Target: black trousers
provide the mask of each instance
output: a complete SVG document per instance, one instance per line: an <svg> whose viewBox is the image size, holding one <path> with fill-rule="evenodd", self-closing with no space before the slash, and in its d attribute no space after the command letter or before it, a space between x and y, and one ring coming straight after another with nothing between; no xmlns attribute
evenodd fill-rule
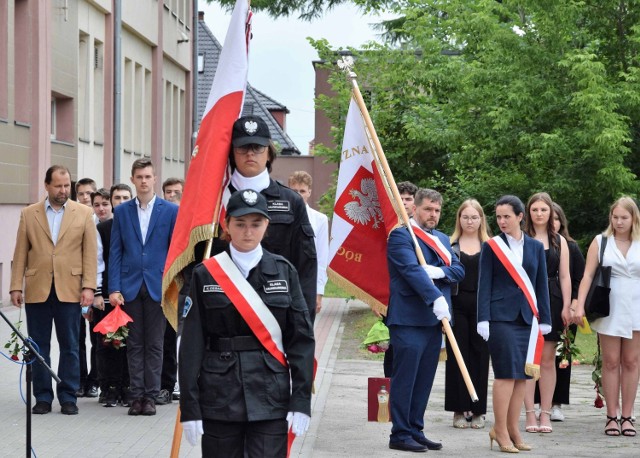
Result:
<svg viewBox="0 0 640 458"><path fill-rule="evenodd" d="M101 390L106 390L111 386L121 389L129 386L129 376L127 358L127 346L116 349L110 344L106 345L102 343L103 335L97 333L98 339L96 357L98 372L98 378ZM95 324L99 323L105 316L114 309L106 302L104 311L93 309Z"/></svg>
<svg viewBox="0 0 640 458"><path fill-rule="evenodd" d="M94 327L96 323L95 319L91 322L87 322L84 317L80 316L80 323L79 348L80 370L80 387L86 389L98 385L98 374L96 356L98 335L94 331ZM90 371L87 362L86 338L87 330L87 323L88 323L90 343L91 343L89 362L90 360ZM93 313L99 310L93 309Z"/></svg>
<svg viewBox="0 0 640 458"><path fill-rule="evenodd" d="M129 334L127 340L127 354L129 373L131 399L137 399L143 398L154 399L159 395L163 353L163 338L166 324L166 320L159 302L153 301L143 281L140 291L134 300L125 303L124 310L133 320L129 325Z"/></svg>
<svg viewBox="0 0 640 458"><path fill-rule="evenodd" d="M202 456L208 458L285 458L287 454L287 423L286 419L249 422L227 422L204 419L203 424L204 435L202 437Z"/></svg>
<svg viewBox="0 0 640 458"><path fill-rule="evenodd" d="M177 359L176 336L176 332L167 320L164 336L163 345L163 355L161 377L161 389L165 389L172 393L177 379Z"/></svg>
<svg viewBox="0 0 640 458"><path fill-rule="evenodd" d="M477 403L472 402L451 347L448 340L446 345L447 355L445 378L445 411L460 412L470 411L475 415L482 415L486 413L487 403L489 360L489 352L487 344L477 333L477 311L473 297L466 301L459 301L465 305L453 307L453 332L479 399ZM463 295L466 293L460 290L459 295Z"/></svg>

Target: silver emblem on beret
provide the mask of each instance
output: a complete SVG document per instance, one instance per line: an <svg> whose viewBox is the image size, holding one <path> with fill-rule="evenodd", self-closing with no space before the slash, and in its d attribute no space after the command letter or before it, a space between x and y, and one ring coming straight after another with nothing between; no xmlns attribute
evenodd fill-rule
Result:
<svg viewBox="0 0 640 458"><path fill-rule="evenodd" d="M244 124L244 130L245 130L247 134L251 135L255 134L258 128L258 126L257 122L253 121L246 121Z"/></svg>
<svg viewBox="0 0 640 458"><path fill-rule="evenodd" d="M258 199L258 196L256 192L251 190L247 190L242 193L242 197L245 202L246 203L252 206L256 204Z"/></svg>

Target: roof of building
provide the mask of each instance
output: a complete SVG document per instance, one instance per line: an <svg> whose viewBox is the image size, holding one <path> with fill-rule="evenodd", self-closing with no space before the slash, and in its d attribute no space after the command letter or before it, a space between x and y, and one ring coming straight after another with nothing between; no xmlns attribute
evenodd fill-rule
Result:
<svg viewBox="0 0 640 458"><path fill-rule="evenodd" d="M268 124L274 142L282 155L300 155L300 151L295 144L274 118L269 110L290 112L285 106L247 83L245 98L242 115L254 115L263 118ZM198 54L203 55L204 65L204 71L198 73L198 92L197 96L198 114L198 124L202 118L213 82L218 64L222 46L203 20L198 20Z"/></svg>

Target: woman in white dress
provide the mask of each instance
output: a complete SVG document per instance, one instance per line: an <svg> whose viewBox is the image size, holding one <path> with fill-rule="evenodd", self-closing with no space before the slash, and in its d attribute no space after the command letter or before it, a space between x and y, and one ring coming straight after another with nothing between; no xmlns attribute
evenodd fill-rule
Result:
<svg viewBox="0 0 640 458"><path fill-rule="evenodd" d="M572 312L573 321L579 323L584 315L584 303L594 276L599 260L600 246L604 236L607 240L603 258L603 265L612 267L609 316L595 320L591 326L599 333L602 355L602 380L607 409L607 420L604 433L611 436L636 436L636 431L631 419L639 378L640 338L640 213L634 200L628 197L622 197L611 206L609 217L609 225L603 234L596 236L589 248L583 280L580 285L576 308ZM621 392L621 417L617 419L617 405Z"/></svg>

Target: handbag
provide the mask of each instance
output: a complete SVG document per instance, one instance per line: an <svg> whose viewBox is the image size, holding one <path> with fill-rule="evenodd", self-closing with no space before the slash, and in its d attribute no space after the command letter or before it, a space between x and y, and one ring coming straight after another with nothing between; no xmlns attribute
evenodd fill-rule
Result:
<svg viewBox="0 0 640 458"><path fill-rule="evenodd" d="M593 278L585 303L585 314L588 320L590 321L609 316L610 312L610 301L609 303L610 288L611 266L603 266L603 260L604 252L608 238L602 237L601 241L599 263Z"/></svg>

